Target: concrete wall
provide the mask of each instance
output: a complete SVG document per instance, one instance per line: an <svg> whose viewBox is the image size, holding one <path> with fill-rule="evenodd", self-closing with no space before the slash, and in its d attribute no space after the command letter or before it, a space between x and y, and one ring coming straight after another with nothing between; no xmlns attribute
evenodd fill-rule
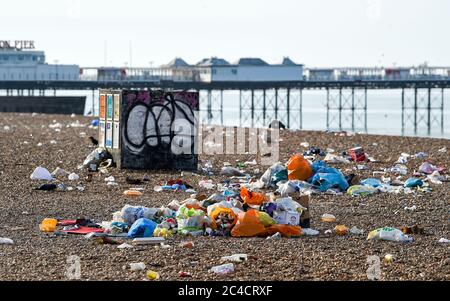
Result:
<svg viewBox="0 0 450 301"><path fill-rule="evenodd" d="M74 113L80 115L84 114L85 103L86 97L58 96L0 96L0 112L26 112L33 113L31 112L54 114L70 114Z"/></svg>

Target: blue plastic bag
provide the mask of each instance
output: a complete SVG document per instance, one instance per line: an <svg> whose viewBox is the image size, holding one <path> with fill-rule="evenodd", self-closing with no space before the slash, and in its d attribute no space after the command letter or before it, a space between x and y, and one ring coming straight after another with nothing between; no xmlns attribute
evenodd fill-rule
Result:
<svg viewBox="0 0 450 301"><path fill-rule="evenodd" d="M152 237L154 231L157 226L158 225L154 222L148 219L144 218L139 218L141 219L136 220L130 228L127 235L129 238L144 237Z"/></svg>
<svg viewBox="0 0 450 301"><path fill-rule="evenodd" d="M418 187L416 186L422 187L424 183L423 182L421 179L415 178L410 178L406 180L404 184L404 187Z"/></svg>
<svg viewBox="0 0 450 301"><path fill-rule="evenodd" d="M313 177L311 183L319 188L319 190L323 192L329 189L330 188L337 187L342 191L346 191L349 186L343 175L339 171L335 170L338 172L326 173L316 173Z"/></svg>
<svg viewBox="0 0 450 301"><path fill-rule="evenodd" d="M311 165L312 170L314 174L317 173L320 168L327 167L327 166L326 162L319 160L314 162Z"/></svg>
<svg viewBox="0 0 450 301"><path fill-rule="evenodd" d="M381 181L379 179L373 178L368 178L361 181L361 183L362 185L367 186L378 187L382 185Z"/></svg>

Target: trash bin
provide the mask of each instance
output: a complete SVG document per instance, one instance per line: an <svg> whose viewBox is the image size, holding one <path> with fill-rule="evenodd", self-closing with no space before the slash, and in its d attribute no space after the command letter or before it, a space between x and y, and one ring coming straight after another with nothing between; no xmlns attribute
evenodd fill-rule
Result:
<svg viewBox="0 0 450 301"><path fill-rule="evenodd" d="M99 146L104 147L111 153L117 166L122 169L158 169L181 170L197 170L198 159L197 148L199 93L187 91L143 90L100 90L99 97Z"/></svg>

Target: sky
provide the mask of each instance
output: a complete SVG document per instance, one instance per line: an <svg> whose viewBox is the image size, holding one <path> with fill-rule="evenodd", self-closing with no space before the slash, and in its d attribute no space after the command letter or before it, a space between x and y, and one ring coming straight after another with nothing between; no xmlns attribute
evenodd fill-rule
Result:
<svg viewBox="0 0 450 301"><path fill-rule="evenodd" d="M3 0L0 11L0 40L34 40L37 49L45 50L48 63L78 64L83 67L104 66L126 66L141 67L156 66L167 63L175 57L181 57L189 63L196 63L205 57L217 56L233 62L242 57L259 57L270 63L279 63L285 55L307 67L376 66L412 66L426 62L432 66L450 66L450 1L446 0L240 0L41 0Z"/></svg>

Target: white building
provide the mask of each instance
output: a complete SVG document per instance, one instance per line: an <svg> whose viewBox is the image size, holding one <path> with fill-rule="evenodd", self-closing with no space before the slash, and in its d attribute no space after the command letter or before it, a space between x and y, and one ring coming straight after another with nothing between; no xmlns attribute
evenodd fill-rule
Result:
<svg viewBox="0 0 450 301"><path fill-rule="evenodd" d="M52 80L70 81L79 80L80 70L79 65L71 65L49 64L45 63L45 55L43 51L28 50L24 50L8 48L0 48L0 80L5 81L19 81L34 80L41 81Z"/></svg>
<svg viewBox="0 0 450 301"><path fill-rule="evenodd" d="M205 59L199 62L196 66L196 68L199 72L200 81L209 82L232 81L297 81L303 79L303 65L294 63L293 61L286 57L280 64L269 64L258 58L242 58L233 64L228 63L226 60L214 57L209 59Z"/></svg>

